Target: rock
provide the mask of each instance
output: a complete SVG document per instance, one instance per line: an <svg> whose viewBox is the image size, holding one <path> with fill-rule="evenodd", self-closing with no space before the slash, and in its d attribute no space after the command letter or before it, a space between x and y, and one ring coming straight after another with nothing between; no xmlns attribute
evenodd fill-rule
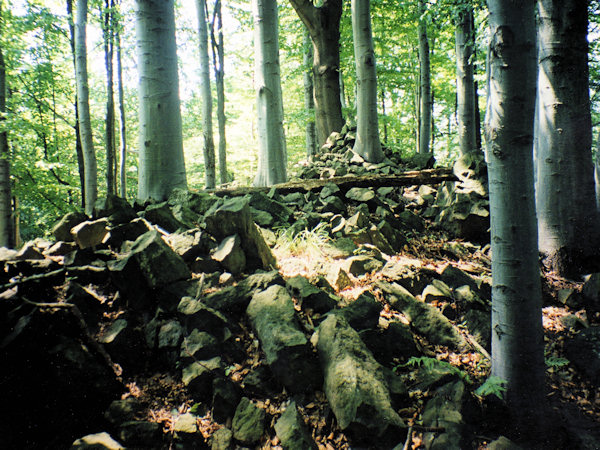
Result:
<svg viewBox="0 0 600 450"><path fill-rule="evenodd" d="M120 441L124 443L126 446L136 448L157 448L163 440L163 436L162 425L159 423L140 420L133 421L130 421L120 424L118 434Z"/></svg>
<svg viewBox="0 0 600 450"><path fill-rule="evenodd" d="M474 309L470 309L464 314L462 319L470 333L480 345L489 351L491 348L491 312L485 312Z"/></svg>
<svg viewBox="0 0 600 450"><path fill-rule="evenodd" d="M109 264L111 275L115 283L127 296L129 306L135 309L143 308L147 309L153 303L147 296L149 291L155 290L168 284L191 277L191 273L182 258L173 251L162 239L158 231L150 231L137 238L128 254Z"/></svg>
<svg viewBox="0 0 600 450"><path fill-rule="evenodd" d="M317 446L297 409L295 402L291 402L276 423L274 427L282 447L286 450L317 450Z"/></svg>
<svg viewBox="0 0 600 450"><path fill-rule="evenodd" d="M146 361L146 356L142 350L142 337L139 331L129 324L127 320L120 318L116 320L105 329L99 339L102 344L113 360L121 365L125 371L136 371L143 367Z"/></svg>
<svg viewBox="0 0 600 450"><path fill-rule="evenodd" d="M18 252L16 250L5 248L7 247L0 247L0 262L14 261Z"/></svg>
<svg viewBox="0 0 600 450"><path fill-rule="evenodd" d="M435 279L433 279L430 285L426 286L421 295L422 299L427 303L430 303L434 301L442 301L451 302L453 298L452 290L442 281Z"/></svg>
<svg viewBox="0 0 600 450"><path fill-rule="evenodd" d="M97 219L102 218L107 218L109 223L113 226L129 222L135 219L137 215L133 207L124 199L115 195L108 195L105 197L97 200L94 206L93 217Z"/></svg>
<svg viewBox="0 0 600 450"><path fill-rule="evenodd" d="M260 342L267 361L273 373L286 388L293 392L303 392L320 384L320 373L308 341L301 329L297 319L292 299L284 287L275 285L265 290L254 294L247 309L247 314Z"/></svg>
<svg viewBox="0 0 600 450"><path fill-rule="evenodd" d="M207 254L212 250L217 247L217 242L208 234L197 229L192 229L179 233L173 233L165 237L167 244L185 261L189 264L199 256Z"/></svg>
<svg viewBox="0 0 600 450"><path fill-rule="evenodd" d="M396 252L386 238L374 224L368 230L369 237L372 244L382 252L388 255L392 255Z"/></svg>
<svg viewBox="0 0 600 450"><path fill-rule="evenodd" d="M218 240L237 234L239 235L242 247L246 256L247 264L247 269L271 269L277 266L275 259L258 228L252 220L249 205L247 199L241 198L234 198L227 201L212 213L208 213L205 218L206 224L206 230Z"/></svg>
<svg viewBox="0 0 600 450"><path fill-rule="evenodd" d="M465 447L462 442L462 435L465 424L461 412L463 405L465 391L465 387L463 381L454 381L439 388L431 399L427 403L423 412L423 424L427 426L442 427L446 430L442 433L425 433L424 438L425 444L427 449L451 450L453 449L460 450Z"/></svg>
<svg viewBox="0 0 600 450"><path fill-rule="evenodd" d="M89 289L85 288L79 284L72 281L69 284L65 294L66 298L65 302L76 305L81 313L86 323L89 327L95 327L104 312L104 307L102 303L102 299Z"/></svg>
<svg viewBox="0 0 600 450"><path fill-rule="evenodd" d="M135 241L138 237L147 232L150 231L150 224L145 220L141 218L137 218L127 223L117 225L111 228L109 236L107 238L106 243L112 248L119 249L125 241Z"/></svg>
<svg viewBox="0 0 600 450"><path fill-rule="evenodd" d="M170 233L176 232L178 229L187 228L180 221L175 218L166 201L161 203L148 205L142 214L140 215L153 224L157 225L164 230Z"/></svg>
<svg viewBox="0 0 600 450"><path fill-rule="evenodd" d="M377 228L379 232L383 235L391 247L394 252L400 252L404 246L408 242L405 236L401 232L396 229L386 220L383 220L377 224Z"/></svg>
<svg viewBox="0 0 600 450"><path fill-rule="evenodd" d="M487 299L491 299L491 290L488 285L481 282L481 280L477 280L465 272L449 264L442 272L438 278L449 286L455 288L466 285L470 287L476 294L482 296Z"/></svg>
<svg viewBox="0 0 600 450"><path fill-rule="evenodd" d="M197 445L199 440L203 440L201 433L199 431L197 424L197 417L190 413L186 413L177 417L177 418L174 422L173 427L174 437L183 444L184 448L188 447L192 448Z"/></svg>
<svg viewBox="0 0 600 450"><path fill-rule="evenodd" d="M138 399L134 397L128 397L125 399L112 401L104 415L107 420L114 425L134 420L135 415L142 409L142 405Z"/></svg>
<svg viewBox="0 0 600 450"><path fill-rule="evenodd" d="M566 343L565 350L565 355L581 372L592 380L596 380L600 379L600 326L592 326L583 330Z"/></svg>
<svg viewBox="0 0 600 450"><path fill-rule="evenodd" d="M26 242L21 248L14 256L14 259L19 261L32 260L41 260L45 259L44 254L39 250L34 242Z"/></svg>
<svg viewBox="0 0 600 450"><path fill-rule="evenodd" d="M106 432L100 432L102 433L90 434L74 441L70 448L73 450L123 450L126 448L116 441Z"/></svg>
<svg viewBox="0 0 600 450"><path fill-rule="evenodd" d="M402 361L406 361L411 357L419 354L409 327L399 322L391 322L386 329L367 329L359 332L361 339L373 354L377 361L384 365L389 366L393 364L394 358Z"/></svg>
<svg viewBox="0 0 600 450"><path fill-rule="evenodd" d="M354 215L347 219L344 229L344 233L347 234L351 233L351 232L359 229L366 228L369 224L369 220L365 213L358 211Z"/></svg>
<svg viewBox="0 0 600 450"><path fill-rule="evenodd" d="M331 282L336 288L339 291L343 290L354 285L347 272L343 269L338 267L334 269L334 271L331 275Z"/></svg>
<svg viewBox="0 0 600 450"><path fill-rule="evenodd" d="M378 271L384 266L384 263L379 260L369 256L365 255L357 255L349 258L345 261L343 265L343 269L347 272L355 276L358 276Z"/></svg>
<svg viewBox="0 0 600 450"><path fill-rule="evenodd" d="M330 257L334 259L345 259L353 255L355 250L358 248L352 239L345 237L333 240L329 245L322 249L325 254Z"/></svg>
<svg viewBox="0 0 600 450"><path fill-rule="evenodd" d="M193 329L189 336L186 337L181 345L180 357L183 361L190 362L194 360L202 360L211 358L219 355L221 348L219 341L212 335L206 332Z"/></svg>
<svg viewBox="0 0 600 450"><path fill-rule="evenodd" d="M246 257L241 245L241 239L237 234L235 235L226 237L213 252L211 256L213 259L221 263L225 269L231 272L232 274L237 275L244 271L246 264Z"/></svg>
<svg viewBox="0 0 600 450"><path fill-rule="evenodd" d="M371 435L381 436L392 428L406 426L391 405L390 393L382 369L361 340L357 332L340 315L329 315L320 325L314 337L325 376L324 390L341 430L349 428L358 435L367 436Z"/></svg>
<svg viewBox="0 0 600 450"><path fill-rule="evenodd" d="M75 250L76 250L77 246L71 242L67 242L59 241L54 244L42 253L46 256L63 256ZM1 258L0 256L0 260L2 260Z"/></svg>
<svg viewBox="0 0 600 450"><path fill-rule="evenodd" d="M108 223L107 219L100 219L93 221L85 221L77 225L70 230L74 241L78 244L79 248L83 249L96 246L102 243L104 243L108 233Z"/></svg>
<svg viewBox="0 0 600 450"><path fill-rule="evenodd" d="M215 205L223 201L222 199L211 194L203 192L194 192L182 189L174 189L169 196L168 200L168 204L175 210L178 205L186 208L201 216L205 214Z"/></svg>
<svg viewBox="0 0 600 450"><path fill-rule="evenodd" d="M413 230L421 233L424 229L424 222L422 218L418 215L408 210L404 210L398 215L398 219L402 222L401 223L405 230Z"/></svg>
<svg viewBox="0 0 600 450"><path fill-rule="evenodd" d="M220 428L213 433L210 439L210 446L211 450L233 450L232 438L233 440L233 433L230 429L226 428Z"/></svg>
<svg viewBox="0 0 600 450"><path fill-rule="evenodd" d="M383 307L381 303L377 301L373 295L369 292L365 292L347 306L338 310L333 311L329 314L341 315L345 318L349 325L358 331L363 329L376 328L378 324L380 313Z"/></svg>
<svg viewBox="0 0 600 450"><path fill-rule="evenodd" d="M340 192L338 185L332 182L328 182L330 183L325 184L321 190L319 194L319 199L323 200L329 197L338 195Z"/></svg>
<svg viewBox="0 0 600 450"><path fill-rule="evenodd" d="M282 225L287 224L292 212L287 206L271 198L267 194L260 192L255 192L251 194L249 201L250 206L258 210L269 213L273 217L275 224Z"/></svg>
<svg viewBox="0 0 600 450"><path fill-rule="evenodd" d="M71 234L71 229L80 223L84 221L88 220L88 216L81 212L70 212L61 218L59 222L54 225L52 229L52 233L57 241L62 241L69 242L74 240Z"/></svg>
<svg viewBox="0 0 600 450"><path fill-rule="evenodd" d="M220 357L215 357L208 360L200 361L196 361L182 369L182 380L190 395L197 401L206 401L212 398L212 390L213 380L217 377L223 375L222 361Z"/></svg>
<svg viewBox="0 0 600 450"><path fill-rule="evenodd" d="M233 437L237 440L245 444L253 444L260 440L264 430L265 411L254 404L246 397L243 397L236 409L232 424Z"/></svg>
<svg viewBox="0 0 600 450"><path fill-rule="evenodd" d="M224 339L229 333L229 329L231 325L227 318L220 312L206 305L204 301L195 299L190 297L183 297L180 302L177 309L180 321L183 323L187 330L192 330L196 329L200 331L205 331L220 339Z"/></svg>
<svg viewBox="0 0 600 450"><path fill-rule="evenodd" d="M240 400L240 394L238 386L228 378L217 377L213 381L213 389L212 406L213 404L212 416L213 420L222 423L226 423L228 419L233 418L237 406Z"/></svg>
<svg viewBox="0 0 600 450"><path fill-rule="evenodd" d="M290 294L300 300L303 308L312 310L317 313L325 313L331 310L337 306L337 300L333 296L311 284L307 279L301 276L297 276L286 280L286 286Z"/></svg>
<svg viewBox="0 0 600 450"><path fill-rule="evenodd" d="M504 436L500 436L499 438L491 442L487 446L487 450L522 450L522 448Z"/></svg>
<svg viewBox="0 0 600 450"><path fill-rule="evenodd" d="M417 153L412 156L408 162L408 166L416 170L421 170L434 168L433 167L435 163L435 159L432 153Z"/></svg>
<svg viewBox="0 0 600 450"><path fill-rule="evenodd" d="M370 201L374 199L375 195L374 191L370 188L361 188L355 187L348 190L345 196L347 199L359 202L365 203Z"/></svg>
<svg viewBox="0 0 600 450"><path fill-rule="evenodd" d="M433 345L443 345L457 350L463 348L466 344L463 338L454 328L449 320L437 309L417 300L410 292L398 284L391 284L383 282L379 282L375 285L382 290L391 307L403 313L410 321L412 327L427 338Z"/></svg>
<svg viewBox="0 0 600 450"><path fill-rule="evenodd" d="M335 214L346 214L347 209L345 203L339 197L335 196L330 196L321 200L322 205L320 210L324 213L328 213L327 212Z"/></svg>

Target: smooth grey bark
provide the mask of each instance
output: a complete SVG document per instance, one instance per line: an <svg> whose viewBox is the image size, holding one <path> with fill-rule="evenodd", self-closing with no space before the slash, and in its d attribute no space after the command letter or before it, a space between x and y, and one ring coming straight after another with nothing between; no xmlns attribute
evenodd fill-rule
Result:
<svg viewBox="0 0 600 450"><path fill-rule="evenodd" d="M536 194L538 217L539 249L544 258L545 265L561 275L568 276L584 273L591 263L599 257L598 242L599 222L595 204L594 166L592 159L592 129L590 108L587 31L588 27L588 0L538 0L539 23L538 28L538 92L536 140L536 159L537 175Z"/></svg>
<svg viewBox="0 0 600 450"><path fill-rule="evenodd" d="M149 199L164 200L174 188L187 188L183 146L177 65L174 11L174 0L136 0L136 25L139 79L139 156L138 179L138 198L142 201Z"/></svg>
<svg viewBox="0 0 600 450"><path fill-rule="evenodd" d="M116 171L115 156L116 152L115 135L115 117L114 94L114 67L113 63L114 47L114 9L115 5L114 0L105 0L105 10L101 12L101 20L103 24L103 39L105 60L106 82L107 93L105 123L105 141L106 163L106 178L107 194L115 194L116 190Z"/></svg>
<svg viewBox="0 0 600 450"><path fill-rule="evenodd" d="M471 1L467 0L458 5L456 21L455 41L457 65L457 110L458 128L459 148L462 155L472 151L478 150L476 130L475 105L476 98L474 80L474 46L473 9Z"/></svg>
<svg viewBox="0 0 600 450"><path fill-rule="evenodd" d="M75 102L74 106L75 116L75 123L74 127L75 137L75 150L77 158L79 179L80 179L81 199L81 207L85 209L85 170L84 165L83 152L79 130L79 115L77 97L77 93L75 93ZM72 0L66 0L66 5L69 29L69 39L72 56L74 72L76 72L75 36L75 31L73 9L73 5Z"/></svg>
<svg viewBox="0 0 600 450"><path fill-rule="evenodd" d="M252 4L254 24L255 62L255 86L257 97L257 111L258 141L259 145L257 174L254 182L254 186L268 186L286 181L286 173L287 155L283 124L283 109L280 74L278 35L278 17L276 0L253 0Z"/></svg>
<svg viewBox="0 0 600 450"><path fill-rule="evenodd" d="M211 35L213 58L213 64L217 96L217 117L219 138L218 155L219 163L220 183L224 184L228 182L226 150L226 126L225 103L224 78L224 44L221 0L216 0L211 25ZM217 29L217 36L215 36L215 24Z"/></svg>
<svg viewBox="0 0 600 450"><path fill-rule="evenodd" d="M86 28L87 20L87 0L77 0L76 5L75 38L75 48L77 100L79 116L79 132L81 140L84 165L84 181L85 188L84 209L86 213L91 216L97 196L97 164L90 119L88 78L87 69Z"/></svg>
<svg viewBox="0 0 600 450"><path fill-rule="evenodd" d="M372 30L370 16L370 0L351 0L352 15L352 23L357 80L357 134L353 151L364 158L366 162L378 163L382 161L384 157L380 142L377 111L377 89L376 66L372 35Z"/></svg>
<svg viewBox="0 0 600 450"><path fill-rule="evenodd" d="M127 194L126 159L127 153L127 132L125 106L124 92L122 70L122 54L119 23L117 23L115 35L117 66L117 84L119 107L119 122L120 134L119 157L119 161L120 197L127 199Z"/></svg>
<svg viewBox="0 0 600 450"><path fill-rule="evenodd" d="M15 244L15 233L13 217L12 196L12 190L10 174L10 151L8 141L8 132L3 130L0 134L0 247L14 248ZM0 45L0 124L6 120L6 97L7 89L5 60L4 62L3 50ZM3 29L2 6L2 2L0 2L0 37L2 34Z"/></svg>
<svg viewBox="0 0 600 450"><path fill-rule="evenodd" d="M210 67L208 51L208 42L207 9L206 0L196 0L198 27L200 66L200 77L202 105L202 119L203 149L205 172L205 188L210 189L214 188L216 183L215 156L212 121L212 98L210 76Z"/></svg>
<svg viewBox="0 0 600 450"><path fill-rule="evenodd" d="M431 79L430 66L430 56L429 43L427 29L427 21L425 16L426 10L424 0L419 0L419 22L418 26L419 42L419 66L420 80L419 84L420 88L419 100L419 153L429 153L430 151L432 108Z"/></svg>
<svg viewBox="0 0 600 450"><path fill-rule="evenodd" d="M489 61L489 87L486 132L491 222L492 274L492 374L506 381L506 400L512 417L511 424L528 436L536 436L541 429L544 412L544 351L541 306L541 287L538 257L533 172L533 139L536 84L536 54L535 3L516 0L488 0L490 36Z"/></svg>
<svg viewBox="0 0 600 450"><path fill-rule="evenodd" d="M316 133L314 117L315 116L314 105L314 88L312 71L313 49L311 40L307 28L304 32L303 53L303 62L304 66L303 77L304 106L307 114L307 118L305 136L305 143L307 159L311 159L315 152L316 148Z"/></svg>
<svg viewBox="0 0 600 450"><path fill-rule="evenodd" d="M309 31L314 48L313 57L314 100L315 106L317 138L318 145L324 144L328 136L334 131L340 131L344 124L340 99L340 83L339 79L340 67L340 23L343 4L343 0L323 0L318 7L312 0L289 0L291 4L306 27Z"/></svg>

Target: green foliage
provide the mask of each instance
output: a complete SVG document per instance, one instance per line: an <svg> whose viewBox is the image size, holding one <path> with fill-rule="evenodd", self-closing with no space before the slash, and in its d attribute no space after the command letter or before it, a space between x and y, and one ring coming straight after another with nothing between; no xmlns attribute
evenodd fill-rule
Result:
<svg viewBox="0 0 600 450"><path fill-rule="evenodd" d="M464 371L453 365L445 361L438 360L438 359L425 356L419 357L411 357L406 363L398 365L392 370L396 371L400 368L407 367L421 367L426 370L434 371L434 370L446 372L453 375L457 375L461 379L470 385L471 381L469 375Z"/></svg>
<svg viewBox="0 0 600 450"><path fill-rule="evenodd" d="M491 375L486 380L474 393L480 397L486 397L492 394L502 400L507 389L506 386L506 380L495 376Z"/></svg>
<svg viewBox="0 0 600 450"><path fill-rule="evenodd" d="M551 356L547 358L546 357L545 362L546 366L550 368L560 368L565 366L569 364L571 362L567 359L561 357Z"/></svg>

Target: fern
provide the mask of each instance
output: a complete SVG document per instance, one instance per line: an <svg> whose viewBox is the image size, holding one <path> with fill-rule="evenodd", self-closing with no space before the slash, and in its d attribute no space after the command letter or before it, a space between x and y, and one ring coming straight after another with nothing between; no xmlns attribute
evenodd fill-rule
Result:
<svg viewBox="0 0 600 450"><path fill-rule="evenodd" d="M556 357L552 356L545 359L545 363L547 367L554 368L558 368L563 367L569 364L570 362L568 359L560 357Z"/></svg>
<svg viewBox="0 0 600 450"><path fill-rule="evenodd" d="M406 367L422 367L423 369L432 371L437 370L457 376L467 383L471 383L469 376L466 372L451 364L445 361L438 360L438 359L425 356L419 357L412 357L404 364L400 364L392 369L396 372L399 368Z"/></svg>
<svg viewBox="0 0 600 450"><path fill-rule="evenodd" d="M506 386L507 381L501 378L492 375L486 379L486 381L473 393L480 397L486 397L490 395L494 395L500 399L500 400L504 400L504 395L507 389Z"/></svg>

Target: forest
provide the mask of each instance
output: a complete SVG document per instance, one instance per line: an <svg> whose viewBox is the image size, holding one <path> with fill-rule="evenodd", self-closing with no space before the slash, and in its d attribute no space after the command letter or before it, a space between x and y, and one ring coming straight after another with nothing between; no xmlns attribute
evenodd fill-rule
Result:
<svg viewBox="0 0 600 450"><path fill-rule="evenodd" d="M383 0L0 0L0 335L1 387L8 416L0 424L0 448L420 449L600 449L600 3L595 0L415 0L410 2Z"/></svg>

